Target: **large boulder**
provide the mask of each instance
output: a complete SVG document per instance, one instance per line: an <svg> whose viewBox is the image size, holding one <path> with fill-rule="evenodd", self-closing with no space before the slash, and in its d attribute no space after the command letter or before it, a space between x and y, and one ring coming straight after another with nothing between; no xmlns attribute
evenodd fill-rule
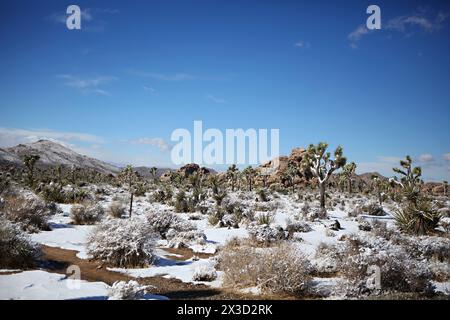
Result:
<svg viewBox="0 0 450 320"><path fill-rule="evenodd" d="M305 174L301 169L301 163L303 159L304 155L306 151L304 148L294 148L289 156L281 156L274 159L260 166L255 169L262 175L267 175L266 179L267 185L271 185L278 184L285 186L289 183L286 180L284 175L287 169L290 165L295 167L299 169L300 173L293 183L297 185L301 185L306 182L306 178ZM257 180L257 184L261 185L263 178L259 177Z"/></svg>

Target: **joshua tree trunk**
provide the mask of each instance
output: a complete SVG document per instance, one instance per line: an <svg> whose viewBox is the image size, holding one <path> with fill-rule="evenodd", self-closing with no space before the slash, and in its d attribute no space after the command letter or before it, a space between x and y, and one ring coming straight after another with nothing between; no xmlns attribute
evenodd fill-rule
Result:
<svg viewBox="0 0 450 320"><path fill-rule="evenodd" d="M132 188L132 184L131 181L129 185L130 195L130 201L129 214L129 218L131 218L132 214L133 201L134 195Z"/></svg>
<svg viewBox="0 0 450 320"><path fill-rule="evenodd" d="M325 183L321 183L319 184L320 192L320 207L321 209L325 209Z"/></svg>
<svg viewBox="0 0 450 320"><path fill-rule="evenodd" d="M352 183L352 179L350 177L349 182L349 193L352 194L353 187Z"/></svg>
<svg viewBox="0 0 450 320"><path fill-rule="evenodd" d="M133 200L133 196L134 196L132 192L131 194L130 201L129 216L131 219L132 212Z"/></svg>

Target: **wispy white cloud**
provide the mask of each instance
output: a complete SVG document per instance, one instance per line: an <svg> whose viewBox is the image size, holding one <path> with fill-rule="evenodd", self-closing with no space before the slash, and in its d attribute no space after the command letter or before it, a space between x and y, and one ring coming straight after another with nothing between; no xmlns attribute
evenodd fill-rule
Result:
<svg viewBox="0 0 450 320"><path fill-rule="evenodd" d="M206 99L215 103L222 104L226 103L226 100L225 100L221 98L219 98L211 94L208 94L204 97L206 97Z"/></svg>
<svg viewBox="0 0 450 320"><path fill-rule="evenodd" d="M303 49L307 49L311 48L311 44L309 42L301 40L302 41L299 41L295 43L294 42L294 47Z"/></svg>
<svg viewBox="0 0 450 320"><path fill-rule="evenodd" d="M149 78L160 81L175 81L173 82L182 81L193 80L196 78L193 75L186 73L164 74L160 73L147 72L138 70L128 70L129 73L136 76L142 77Z"/></svg>
<svg viewBox="0 0 450 320"><path fill-rule="evenodd" d="M387 176L392 176L393 174L392 168L397 167L399 163L402 158L395 156L378 156L375 161L369 162L365 162L359 163L357 169L358 173L377 172Z"/></svg>
<svg viewBox="0 0 450 320"><path fill-rule="evenodd" d="M85 133L69 132L64 132L45 129L30 129L8 128L0 127L0 147L8 147L23 143L31 143L43 139L53 141L69 147L73 147L73 142L79 142L99 144L104 143L104 139L94 135Z"/></svg>
<svg viewBox="0 0 450 320"><path fill-rule="evenodd" d="M169 150L170 146L170 145L167 141L162 138L153 138L143 137L145 138L140 138L136 140L132 140L131 143L131 144L140 145L147 145L154 146L158 148L162 151L166 151Z"/></svg>
<svg viewBox="0 0 450 320"><path fill-rule="evenodd" d="M423 154L418 157L419 162L427 163L430 162L434 161L434 157L430 154Z"/></svg>
<svg viewBox="0 0 450 320"><path fill-rule="evenodd" d="M107 22L104 18L106 15L110 15L119 13L119 9L105 8L85 8L81 7L81 30L89 32L102 32L106 30ZM50 21L57 24L65 24L68 16L65 11L56 12L46 17L46 20Z"/></svg>
<svg viewBox="0 0 450 320"><path fill-rule="evenodd" d="M424 16L416 15L411 15L409 16L402 16L394 18L388 21L385 28L389 30L393 30L401 32L407 32L409 27L418 27L423 30L427 32L433 32L442 29L442 24L447 18L442 15L437 17L433 20Z"/></svg>
<svg viewBox="0 0 450 320"><path fill-rule="evenodd" d="M423 178L428 181L441 181L444 179L448 179L448 163L441 161L437 161L431 154L423 154L415 158L414 166L422 166ZM375 161L358 163L357 171L358 173L377 172L385 176L390 177L394 176L393 167L399 167L399 162L405 157L389 156L378 156Z"/></svg>
<svg viewBox="0 0 450 320"><path fill-rule="evenodd" d="M364 36L374 31L369 30L365 25L360 25L348 35L348 39L351 41L350 46L353 48L357 48L357 42Z"/></svg>
<svg viewBox="0 0 450 320"><path fill-rule="evenodd" d="M100 95L109 96L111 93L100 87L110 83L114 81L118 80L118 78L111 76L82 77L74 75L68 74L62 74L55 77L64 80L64 85L78 90L83 93L92 93Z"/></svg>
<svg viewBox="0 0 450 320"><path fill-rule="evenodd" d="M151 93L152 94L156 94L156 90L152 87L151 87L144 85L143 87L145 91L147 91Z"/></svg>
<svg viewBox="0 0 450 320"><path fill-rule="evenodd" d="M450 161L450 153L447 153L443 155L444 160L449 161Z"/></svg>
<svg viewBox="0 0 450 320"><path fill-rule="evenodd" d="M62 12L57 12L52 14L47 17L47 20L60 24L66 24L66 21L68 16L64 11ZM93 16L90 9L81 9L81 21L88 22L93 21Z"/></svg>
<svg viewBox="0 0 450 320"><path fill-rule="evenodd" d="M438 14L433 17L424 10L419 10L417 13L395 17L387 21L382 27L381 31L385 30L390 31L399 32L411 36L415 30L419 29L427 33L430 33L438 31L443 27L445 22L450 18L450 13L439 12ZM348 35L348 39L352 48L358 48L358 42L364 37L375 32L370 30L364 25L360 25Z"/></svg>

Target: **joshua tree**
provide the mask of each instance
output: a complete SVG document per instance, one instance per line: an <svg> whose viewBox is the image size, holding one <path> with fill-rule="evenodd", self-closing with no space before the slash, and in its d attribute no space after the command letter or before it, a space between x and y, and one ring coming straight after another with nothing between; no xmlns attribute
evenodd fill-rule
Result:
<svg viewBox="0 0 450 320"><path fill-rule="evenodd" d="M258 176L260 177L263 184L263 185L264 190L267 186L267 181L270 175L269 171L267 170L262 169L258 172Z"/></svg>
<svg viewBox="0 0 450 320"><path fill-rule="evenodd" d="M248 190L251 191L253 190L253 184L256 173L255 169L252 168L252 166L248 166L247 168L243 170L242 174L243 174L248 186Z"/></svg>
<svg viewBox="0 0 450 320"><path fill-rule="evenodd" d="M54 177L57 183L61 185L63 185L62 178L62 167L61 165L57 165L54 171Z"/></svg>
<svg viewBox="0 0 450 320"><path fill-rule="evenodd" d="M23 162L27 170L27 175L28 185L31 187L35 186L34 185L34 176L35 166L36 162L40 159L40 156L38 155L25 155Z"/></svg>
<svg viewBox="0 0 450 320"><path fill-rule="evenodd" d="M210 175L208 179L208 181L212 189L213 194L215 195L219 193L219 189L221 186L222 181L220 180L218 175Z"/></svg>
<svg viewBox="0 0 450 320"><path fill-rule="evenodd" d="M227 178L231 184L232 191L234 192L238 178L239 174L239 170L235 164L232 164L228 169L226 174Z"/></svg>
<svg viewBox="0 0 450 320"><path fill-rule="evenodd" d="M386 194L385 192L387 188L386 182L380 179L380 177L376 175L372 175L371 180L372 178L373 183L377 196L380 207L382 207Z"/></svg>
<svg viewBox="0 0 450 320"><path fill-rule="evenodd" d="M400 163L402 169L397 168L393 168L393 171L401 176L400 181L392 180L401 186L407 199L408 200L414 202L419 198L420 194L420 186L422 182L421 178L422 172L421 167L412 167L412 160L410 156L406 156L406 160L401 160Z"/></svg>
<svg viewBox="0 0 450 320"><path fill-rule="evenodd" d="M439 213L433 205L432 201L429 198L422 194L421 185L423 182L421 178L422 171L420 167L413 167L411 157L407 155L406 160L401 160L400 164L403 169L393 168L394 172L400 174L401 178L400 182L394 180L397 184L401 186L402 192L407 201L395 212L394 217L400 229L404 231L416 234L425 234L433 231L439 223L441 217Z"/></svg>
<svg viewBox="0 0 450 320"><path fill-rule="evenodd" d="M155 185L156 184L157 184L158 177L157 176L157 170L159 170L155 167L151 167L153 168L150 168L150 174Z"/></svg>
<svg viewBox="0 0 450 320"><path fill-rule="evenodd" d="M343 155L343 150L341 146L337 147L334 153L335 160L330 159L332 155L326 151L328 144L321 141L317 146L311 144L308 148L302 161L302 163L305 169L310 171L314 177L316 177L319 185L320 195L320 208L325 210L325 193L326 185L333 172L342 167L346 164L346 159Z"/></svg>
<svg viewBox="0 0 450 320"><path fill-rule="evenodd" d="M184 177L179 173L175 171L171 171L170 173L170 177L169 178L172 185L176 185L180 186L183 182L184 181Z"/></svg>
<svg viewBox="0 0 450 320"><path fill-rule="evenodd" d="M414 187L419 185L421 183L421 179L420 179L422 172L421 167L413 167L412 164L412 158L408 155L405 160L400 160L400 164L403 169L395 168L393 168L393 171L401 175L401 180L400 184L404 187L410 186Z"/></svg>
<svg viewBox="0 0 450 320"><path fill-rule="evenodd" d="M356 170L357 165L353 162L346 164L343 168L343 175L347 181L349 192L350 193L352 193L353 187L353 182L352 178Z"/></svg>
<svg viewBox="0 0 450 320"><path fill-rule="evenodd" d="M135 192L134 187L136 183L139 179L139 175L138 174L133 168L130 164L126 168L121 171L118 177L121 182L127 186L130 193L129 217L131 218L132 212L134 194Z"/></svg>
<svg viewBox="0 0 450 320"><path fill-rule="evenodd" d="M447 181L443 181L443 190L444 196L447 196L448 190L448 183Z"/></svg>
<svg viewBox="0 0 450 320"><path fill-rule="evenodd" d="M292 193L296 192L295 191L295 178L298 176L299 172L298 168L291 164L290 163L283 174L284 178L289 182L289 185L292 189Z"/></svg>

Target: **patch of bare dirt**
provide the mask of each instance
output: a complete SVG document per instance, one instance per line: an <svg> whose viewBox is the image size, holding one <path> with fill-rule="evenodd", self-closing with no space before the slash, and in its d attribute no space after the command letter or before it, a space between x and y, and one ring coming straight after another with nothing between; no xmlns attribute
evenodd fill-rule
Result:
<svg viewBox="0 0 450 320"><path fill-rule="evenodd" d="M238 293L223 289L214 289L204 285L197 285L189 283L185 283L177 279L170 279L162 277L158 277L140 278L136 279L120 273L107 270L106 266L99 261L80 259L76 256L77 251L68 250L52 247L42 246L43 256L42 269L52 273L66 274L67 268L71 265L77 265L81 271L81 279L92 282L100 281L110 285L117 281L125 281L134 280L142 284L155 286L155 288L152 293L165 296L169 298L178 300L183 299L201 299L224 300L234 299L239 300L243 300L262 299L263 297ZM177 258L187 260L188 258L198 254L188 253L189 249L163 249L166 251L181 256ZM265 298L270 300L270 297Z"/></svg>

